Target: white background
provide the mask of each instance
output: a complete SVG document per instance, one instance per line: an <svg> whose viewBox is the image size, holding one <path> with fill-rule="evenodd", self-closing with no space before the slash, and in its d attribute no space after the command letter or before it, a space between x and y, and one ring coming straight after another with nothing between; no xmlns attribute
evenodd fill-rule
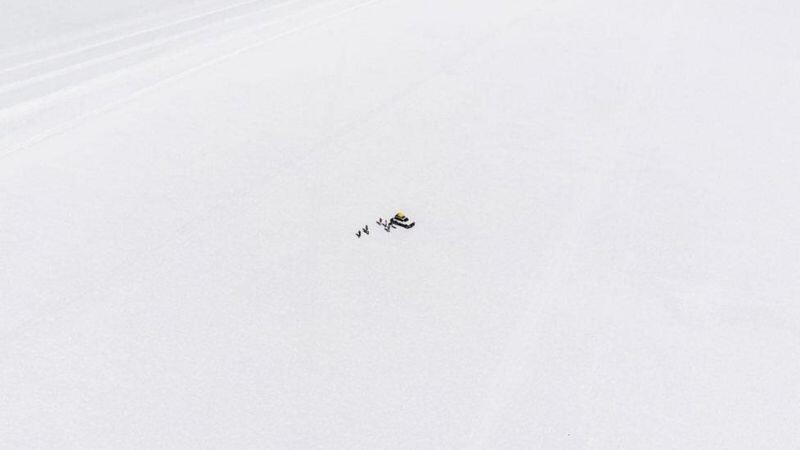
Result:
<svg viewBox="0 0 800 450"><path fill-rule="evenodd" d="M794 1L650 1L304 0L273 2L83 0L70 2L6 0L0 26L0 425L1 448L482 448L771 449L800 447L800 164L798 130L800 119L800 11ZM384 232L373 222L401 210L417 222L415 229ZM356 240L355 230L371 223L372 234Z"/></svg>

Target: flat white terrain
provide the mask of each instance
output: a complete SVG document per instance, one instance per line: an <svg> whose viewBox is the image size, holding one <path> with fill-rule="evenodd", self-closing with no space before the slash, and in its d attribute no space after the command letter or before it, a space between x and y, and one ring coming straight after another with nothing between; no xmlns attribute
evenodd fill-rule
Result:
<svg viewBox="0 0 800 450"><path fill-rule="evenodd" d="M792 0L689 1L377 0L6 0L0 19L0 448L505 449L800 449L800 7ZM374 223L401 210L417 223L413 229L385 232ZM357 240L354 232L369 223L372 232Z"/></svg>

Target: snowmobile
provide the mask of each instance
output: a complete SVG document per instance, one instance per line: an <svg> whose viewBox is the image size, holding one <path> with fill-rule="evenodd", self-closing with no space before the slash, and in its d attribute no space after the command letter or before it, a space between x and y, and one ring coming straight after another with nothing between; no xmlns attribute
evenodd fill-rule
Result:
<svg viewBox="0 0 800 450"><path fill-rule="evenodd" d="M409 219L401 212L399 212L390 220L390 224L398 226L407 229L414 227L415 223L414 221L409 223Z"/></svg>

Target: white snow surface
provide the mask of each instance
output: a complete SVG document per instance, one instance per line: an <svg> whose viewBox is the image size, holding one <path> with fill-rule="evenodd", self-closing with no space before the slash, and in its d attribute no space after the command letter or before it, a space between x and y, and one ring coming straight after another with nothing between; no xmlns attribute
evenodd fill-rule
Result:
<svg viewBox="0 0 800 450"><path fill-rule="evenodd" d="M800 449L800 8L794 0L561 1L485 0L3 0L0 30L0 448L507 449ZM385 233L374 222L401 209L416 222L416 228ZM373 227L369 237L353 235L365 223Z"/></svg>

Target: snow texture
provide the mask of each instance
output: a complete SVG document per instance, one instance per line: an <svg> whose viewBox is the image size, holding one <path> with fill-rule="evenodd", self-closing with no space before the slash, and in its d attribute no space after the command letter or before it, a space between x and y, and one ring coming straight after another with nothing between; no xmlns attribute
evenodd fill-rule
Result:
<svg viewBox="0 0 800 450"><path fill-rule="evenodd" d="M507 449L800 449L800 38L800 6L791 0L609 1L458 0L5 0L0 17L0 448ZM385 233L375 222L403 210L417 226ZM354 237L367 224L372 233Z"/></svg>

